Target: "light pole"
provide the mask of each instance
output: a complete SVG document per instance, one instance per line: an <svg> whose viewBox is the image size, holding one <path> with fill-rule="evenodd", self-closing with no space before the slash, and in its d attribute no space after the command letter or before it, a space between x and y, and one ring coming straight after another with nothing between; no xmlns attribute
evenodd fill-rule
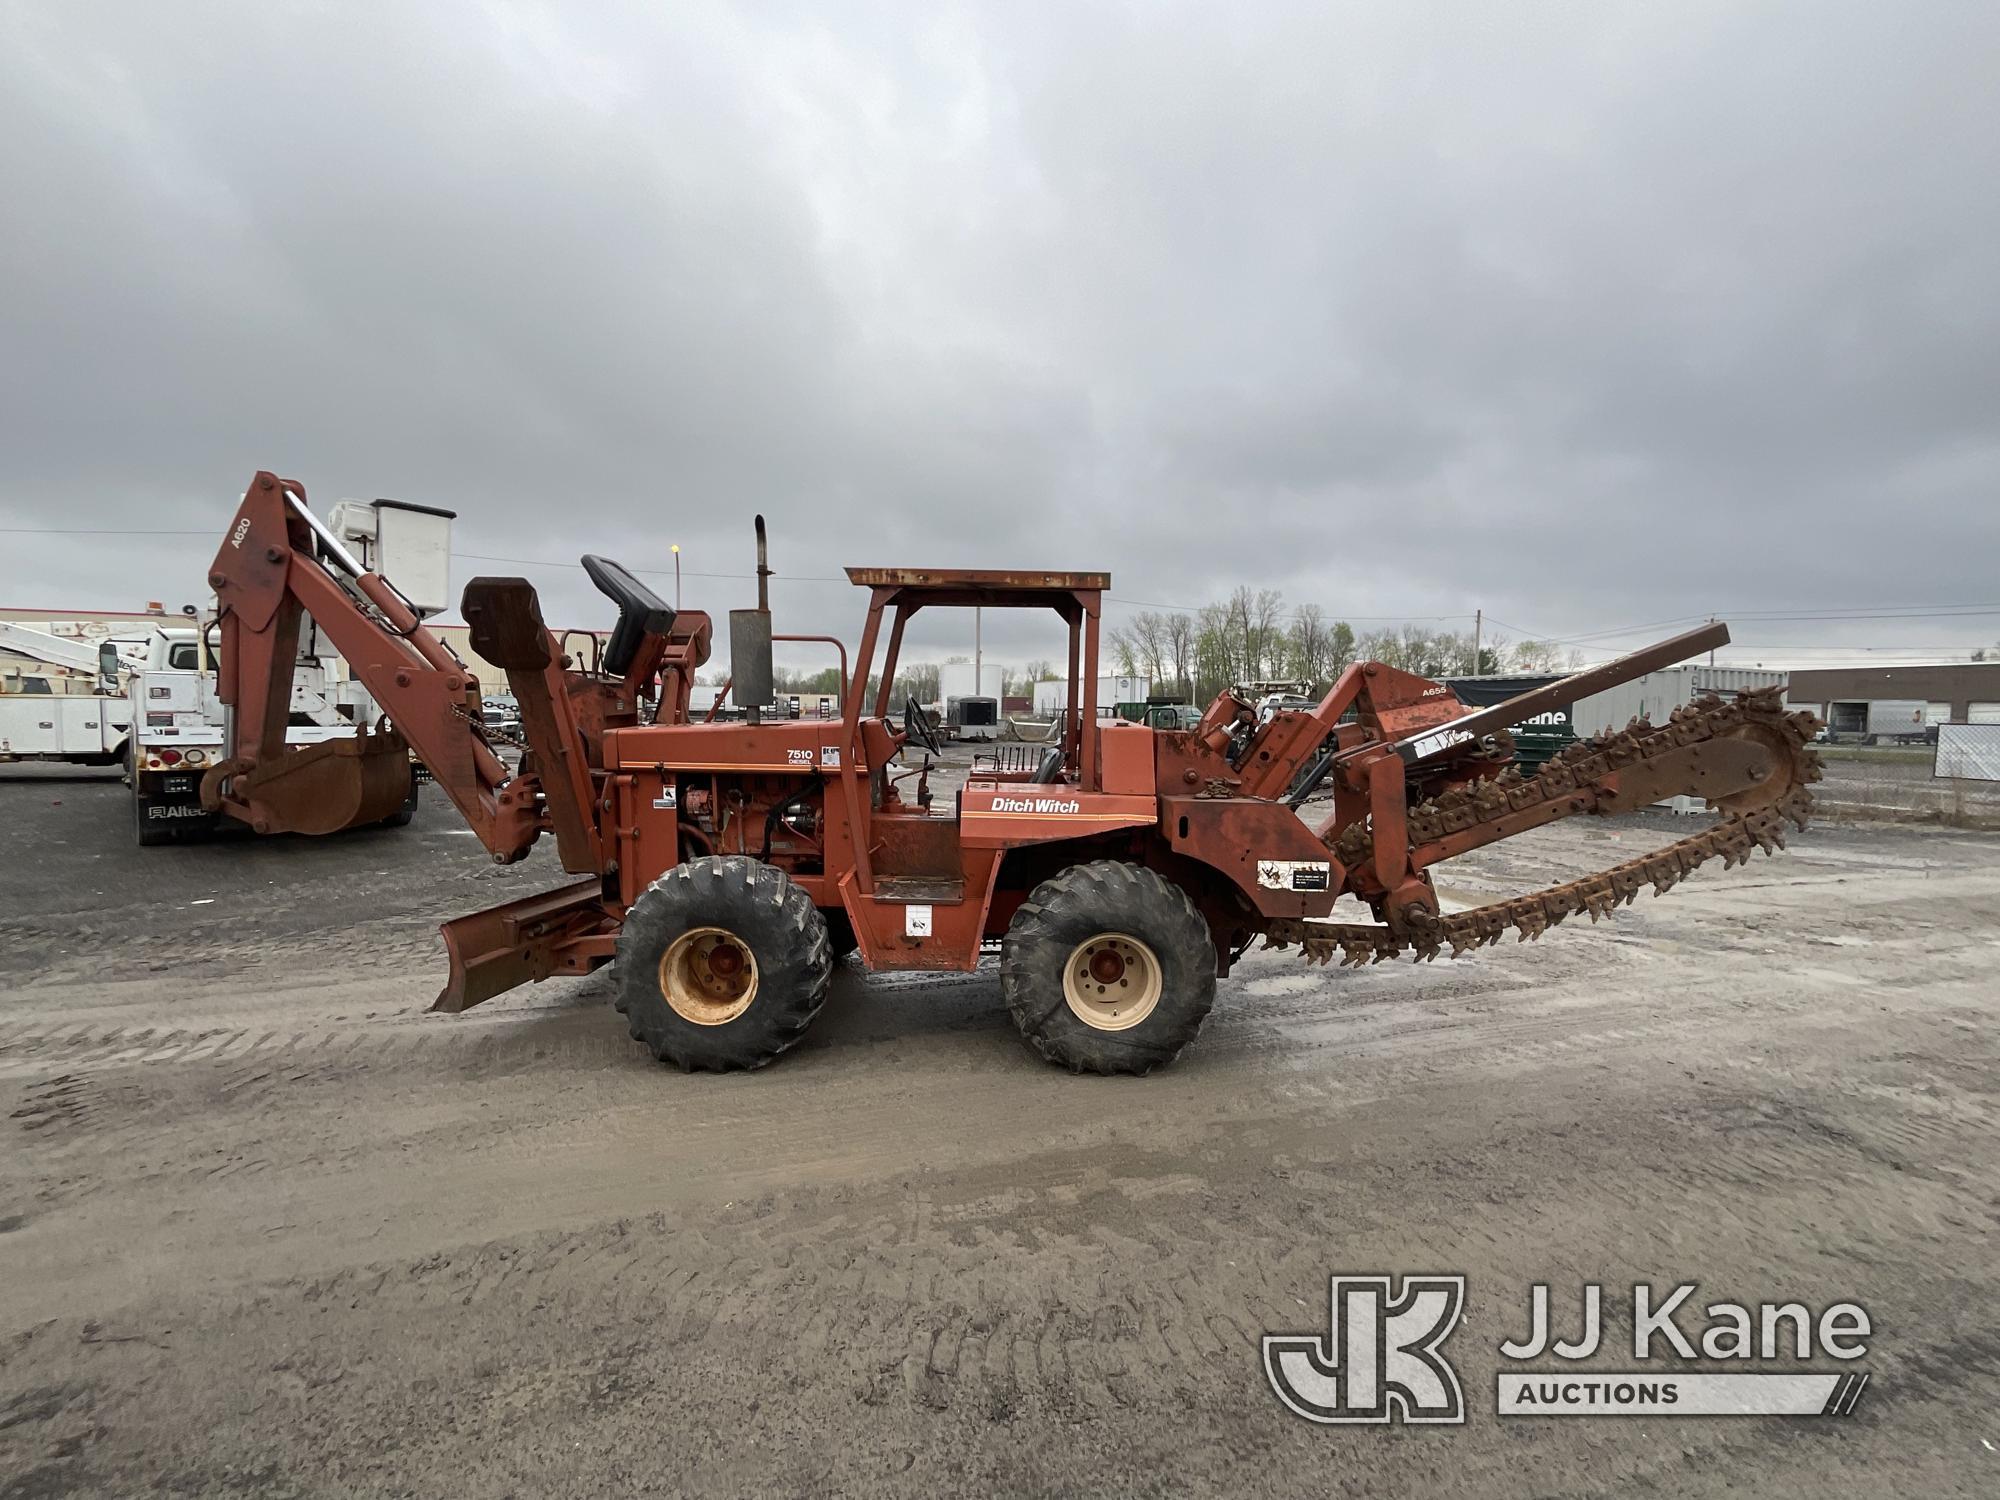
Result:
<svg viewBox="0 0 2000 1500"><path fill-rule="evenodd" d="M676 592L675 607L677 612L681 609L680 549L678 544L673 544L671 548L674 559L674 565L676 585Z"/></svg>

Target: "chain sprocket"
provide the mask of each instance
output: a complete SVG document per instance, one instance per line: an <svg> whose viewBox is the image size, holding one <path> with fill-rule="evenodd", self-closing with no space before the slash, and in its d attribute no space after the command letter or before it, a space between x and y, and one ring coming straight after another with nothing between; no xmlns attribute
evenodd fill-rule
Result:
<svg viewBox="0 0 2000 1500"><path fill-rule="evenodd" d="M1625 730L1570 746L1530 778L1512 767L1413 808L1407 816L1411 846L1477 828L1543 803L1567 800L1574 805L1560 816L1590 810L1599 779L1705 741L1734 736L1755 738L1780 758L1773 775L1748 791L1719 799L1722 816L1709 827L1637 859L1534 893L1443 916L1425 915L1406 927L1287 919L1274 922L1264 933L1266 947L1299 946L1309 962L1360 965L1411 953L1416 960L1432 960L1448 947L1452 956L1499 941L1511 930L1524 942L1571 916L1587 912L1593 921L1634 900L1647 886L1662 894L1709 860L1720 857L1726 869L1747 860L1757 847L1769 854L1786 843L1785 823L1806 828L1812 803L1808 785L1821 779L1820 763L1809 745L1820 724L1810 712L1787 713L1776 688L1754 690L1729 702L1712 695L1676 710L1664 727L1635 719ZM1325 840L1350 870L1371 856L1373 843L1365 823L1358 822Z"/></svg>

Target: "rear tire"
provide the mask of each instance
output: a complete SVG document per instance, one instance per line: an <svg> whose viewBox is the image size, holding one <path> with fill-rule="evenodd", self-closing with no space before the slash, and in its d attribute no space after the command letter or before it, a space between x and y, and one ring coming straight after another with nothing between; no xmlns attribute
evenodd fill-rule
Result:
<svg viewBox="0 0 2000 1500"><path fill-rule="evenodd" d="M411 775L410 786L404 802L396 811L383 820L381 826L388 827L406 827L412 822L418 809L420 793L420 788L413 769Z"/></svg>
<svg viewBox="0 0 2000 1500"><path fill-rule="evenodd" d="M146 798L136 781L131 791L136 841L140 847L155 847L172 844L201 842L213 834L219 815L205 813L198 816L157 819L149 816L149 810L154 806L181 807L187 804L171 799Z"/></svg>
<svg viewBox="0 0 2000 1500"><path fill-rule="evenodd" d="M1214 1001L1217 960L1207 925L1185 893L1152 870L1121 862L1101 861L1072 867L1037 887L1014 915L1002 947L1001 989L1023 1038L1045 1060L1076 1073L1145 1074L1172 1060L1196 1036Z"/></svg>
<svg viewBox="0 0 2000 1500"><path fill-rule="evenodd" d="M721 1071L760 1068L797 1043L825 1003L833 963L825 921L808 896L779 869L744 856L705 857L676 866L654 882L629 909L618 942L618 1006L626 1014L630 1033L660 1060L682 1068Z"/></svg>
<svg viewBox="0 0 2000 1500"><path fill-rule="evenodd" d="M148 820L148 802L135 787L131 799L133 808L136 839L139 847L156 847L175 842L177 837L169 826Z"/></svg>

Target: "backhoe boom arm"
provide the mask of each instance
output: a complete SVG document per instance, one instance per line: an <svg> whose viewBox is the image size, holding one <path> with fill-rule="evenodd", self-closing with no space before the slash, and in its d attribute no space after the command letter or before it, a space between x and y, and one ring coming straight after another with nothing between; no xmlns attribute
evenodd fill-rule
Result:
<svg viewBox="0 0 2000 1500"><path fill-rule="evenodd" d="M524 856L543 826L539 789L533 776L513 777L484 736L479 681L427 628L389 581L363 567L307 508L303 486L260 471L249 487L209 573L220 611L219 697L232 709L226 758L204 776L203 801L227 810L261 831L323 832L369 820L393 785L400 803L411 748L496 860L509 863ZM300 748L286 745L291 679L302 615L309 615L386 713L390 728L359 727L356 739Z"/></svg>

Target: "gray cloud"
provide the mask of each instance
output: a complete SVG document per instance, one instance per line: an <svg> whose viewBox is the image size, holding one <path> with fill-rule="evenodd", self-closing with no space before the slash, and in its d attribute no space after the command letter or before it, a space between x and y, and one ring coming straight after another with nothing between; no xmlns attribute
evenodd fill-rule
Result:
<svg viewBox="0 0 2000 1500"><path fill-rule="evenodd" d="M852 633L861 598L832 579L846 562L1109 567L1121 598L1194 604L1248 581L1356 618L1470 614L1564 635L1711 611L1994 599L2000 310L1990 275L2000 165L2000 19L1976 6L1581 6L1455 14L1412 6L979 9L446 5L429 6L16 6L0 12L0 273L0 525L191 529L193 537L0 535L0 603L110 607L193 597L233 491L260 465L302 477L318 499L377 493L457 507L462 552L544 560L601 550L655 568L681 543L691 601L719 612L745 599L748 564L750 512L770 516L787 626ZM1812 659L1793 645L1978 643L2000 636L2000 618L1742 624L1746 655ZM552 618L586 622L601 612L578 573L532 568ZM1041 654L1054 636L1002 619L987 630L996 653ZM968 634L940 616L912 644L934 654L967 646Z"/></svg>

